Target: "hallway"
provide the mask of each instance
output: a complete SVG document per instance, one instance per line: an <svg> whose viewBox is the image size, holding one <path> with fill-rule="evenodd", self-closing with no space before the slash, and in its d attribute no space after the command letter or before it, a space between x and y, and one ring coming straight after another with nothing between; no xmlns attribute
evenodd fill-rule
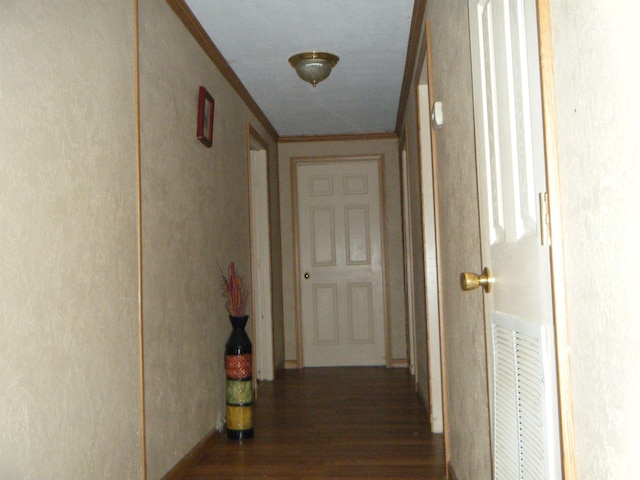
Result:
<svg viewBox="0 0 640 480"><path fill-rule="evenodd" d="M183 480L276 478L285 479L366 478L441 480L445 475L443 436L429 434L428 416L413 389L412 381L406 369L370 368L314 368L278 371L275 382L261 383L254 409L255 437L240 444L218 434L204 454Z"/></svg>

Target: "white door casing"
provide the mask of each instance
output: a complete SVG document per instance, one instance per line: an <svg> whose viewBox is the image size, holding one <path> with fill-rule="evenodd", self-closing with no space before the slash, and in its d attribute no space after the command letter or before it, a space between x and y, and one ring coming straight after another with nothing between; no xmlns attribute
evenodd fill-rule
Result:
<svg viewBox="0 0 640 480"><path fill-rule="evenodd" d="M268 177L267 166L267 153L265 149L250 139L249 162L251 214L251 254L252 276L251 288L254 332L254 355L257 380L273 380L274 376L271 287L269 215Z"/></svg>
<svg viewBox="0 0 640 480"><path fill-rule="evenodd" d="M418 101L420 116L420 146L421 178L423 246L425 281L425 293L427 317L427 332L429 397L431 432L436 433L442 433L444 429L441 350L440 345L440 313L438 291L438 275L437 248L433 164L431 138L431 127L429 103L430 95L426 69L429 62L425 60L418 88ZM428 42L427 51L432 47Z"/></svg>
<svg viewBox="0 0 640 480"><path fill-rule="evenodd" d="M484 266L490 269L493 280L491 293L485 293L488 369L490 380L490 414L492 422L492 442L494 479L530 478L561 479L554 337L549 246L544 238L546 211L539 200L546 192L545 169L535 2L520 0L469 0L474 103L482 256Z"/></svg>
<svg viewBox="0 0 640 480"><path fill-rule="evenodd" d="M385 308L382 231L381 178L381 157L363 159L299 161L295 164L298 258L298 280L299 284L303 366L385 365Z"/></svg>
<svg viewBox="0 0 640 480"><path fill-rule="evenodd" d="M414 376L416 390L418 385L418 376L416 373L416 335L415 312L415 301L413 275L413 248L412 243L411 207L409 187L410 187L406 144L400 152L400 164L402 187L403 234L405 289L405 307L407 314L407 328L409 333L408 360L410 373Z"/></svg>

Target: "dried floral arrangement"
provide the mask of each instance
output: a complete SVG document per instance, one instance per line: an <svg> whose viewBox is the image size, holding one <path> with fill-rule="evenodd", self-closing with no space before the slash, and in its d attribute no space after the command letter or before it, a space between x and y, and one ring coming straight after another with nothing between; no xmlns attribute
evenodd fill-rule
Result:
<svg viewBox="0 0 640 480"><path fill-rule="evenodd" d="M226 276L220 267L222 282L223 297L227 299L225 306L228 312L232 316L236 316L240 317L245 315L245 311L248 294L248 290L243 283L242 277L236 274L235 266L234 262L231 262L228 268L227 274Z"/></svg>

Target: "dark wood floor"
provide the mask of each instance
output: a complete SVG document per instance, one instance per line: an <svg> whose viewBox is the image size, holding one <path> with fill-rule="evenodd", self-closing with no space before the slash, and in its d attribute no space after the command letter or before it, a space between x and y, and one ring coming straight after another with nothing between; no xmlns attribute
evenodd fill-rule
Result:
<svg viewBox="0 0 640 480"><path fill-rule="evenodd" d="M412 383L406 369L371 368L319 368L279 371L275 382L265 382L260 385L258 398L254 406L255 437L241 442L229 440L220 435L183 480L224 479L319 479L334 478L443 480L445 474L443 436L430 434L427 414L412 388Z"/></svg>

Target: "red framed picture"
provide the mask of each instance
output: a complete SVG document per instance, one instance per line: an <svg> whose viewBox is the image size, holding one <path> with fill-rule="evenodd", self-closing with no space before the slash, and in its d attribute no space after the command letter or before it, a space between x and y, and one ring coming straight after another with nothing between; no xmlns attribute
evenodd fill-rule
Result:
<svg viewBox="0 0 640 480"><path fill-rule="evenodd" d="M199 89L198 112L197 121L197 138L207 147L212 147L212 140L214 117L214 100L204 86L200 86Z"/></svg>

